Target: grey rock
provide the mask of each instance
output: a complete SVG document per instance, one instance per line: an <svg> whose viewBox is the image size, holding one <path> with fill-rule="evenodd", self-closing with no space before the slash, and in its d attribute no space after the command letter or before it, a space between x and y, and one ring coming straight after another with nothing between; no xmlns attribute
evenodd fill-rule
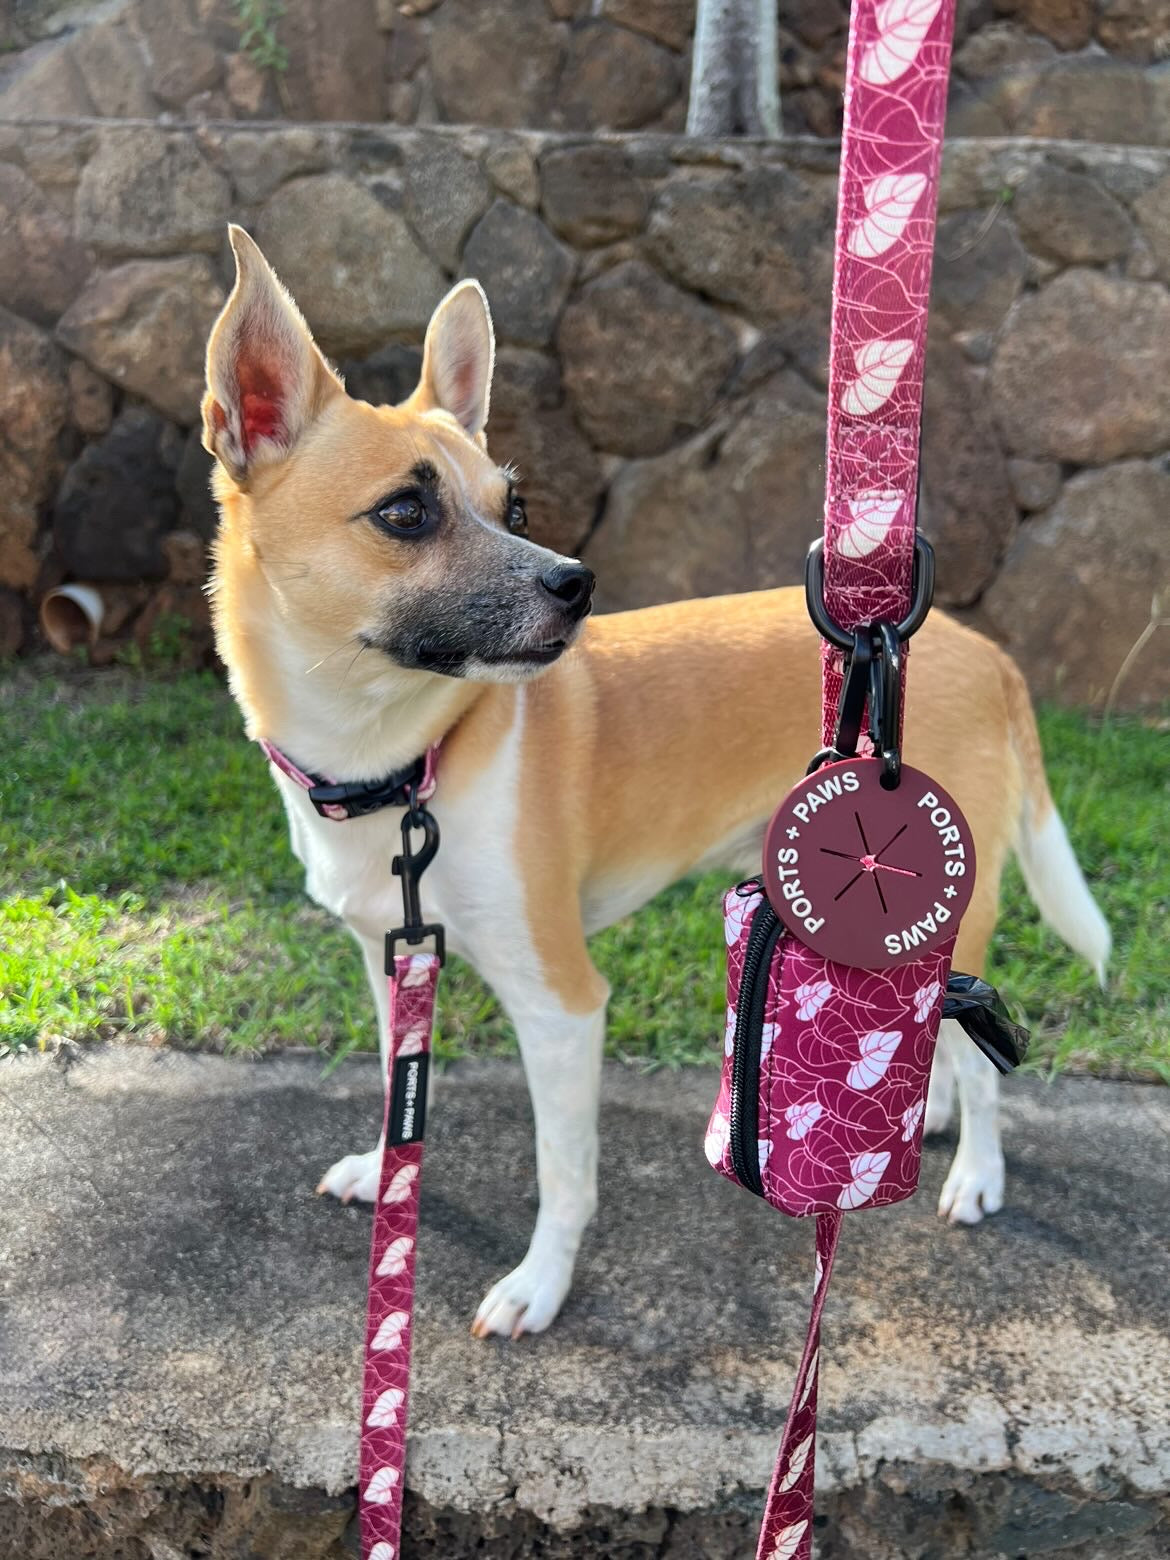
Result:
<svg viewBox="0 0 1170 1560"><path fill-rule="evenodd" d="M1013 496L1019 508L1027 512L1033 512L1046 509L1057 499L1061 490L1062 476L1061 467L1057 462L1016 458L1007 462L1008 478Z"/></svg>
<svg viewBox="0 0 1170 1560"><path fill-rule="evenodd" d="M141 48L121 20L116 17L79 30L71 45L72 57L85 83L99 116L115 118L155 118L160 108L151 91L146 61Z"/></svg>
<svg viewBox="0 0 1170 1560"><path fill-rule="evenodd" d="M1023 526L983 604L992 624L1021 664L1027 666L1034 693L1073 704L1102 705L1158 598L1164 615L1170 600L1170 474L1144 462L1129 462L1071 477L1054 508ZM1123 703L1157 705L1170 696L1170 663L1155 636L1132 667L1122 694Z"/></svg>
<svg viewBox="0 0 1170 1560"><path fill-rule="evenodd" d="M1003 137L1010 133L1009 122L1000 104L996 103L986 89L970 84L956 75L949 85L945 129L945 135L948 140L987 137Z"/></svg>
<svg viewBox="0 0 1170 1560"><path fill-rule="evenodd" d="M989 210L957 212L943 218L938 225L931 300L932 316L955 330L997 333L1022 288L1028 272L1028 256L1005 209L993 207Z"/></svg>
<svg viewBox="0 0 1170 1560"><path fill-rule="evenodd" d="M652 251L667 273L686 287L738 307L756 322L815 317L827 319L831 285L832 234L835 217L835 193L830 181L800 177L785 168L764 166L739 174L721 174L670 183L655 200L648 229Z"/></svg>
<svg viewBox="0 0 1170 1560"><path fill-rule="evenodd" d="M374 0L331 0L324 6L317 0L285 0L276 33L288 56L288 66L281 74L282 91L288 104L287 117L320 121L380 121L383 117L385 43L378 28Z"/></svg>
<svg viewBox="0 0 1170 1560"><path fill-rule="evenodd" d="M550 340L569 293L576 263L572 252L554 238L537 216L498 198L478 223L465 245L461 274L478 278L488 295L498 336L510 344L542 346Z"/></svg>
<svg viewBox="0 0 1170 1560"><path fill-rule="evenodd" d="M218 87L223 77L223 62L219 51L197 26L189 0L138 0L133 13L137 29L144 41L151 65L150 84L154 94L166 107L179 108L191 95Z"/></svg>
<svg viewBox="0 0 1170 1560"><path fill-rule="evenodd" d="M602 521L585 552L598 577L598 600L602 610L618 610L696 596L709 596L800 581L808 545L820 530L824 494L825 400L792 373L778 376L751 398L738 421L657 458L632 462L621 469L612 482Z"/></svg>
<svg viewBox="0 0 1170 1560"><path fill-rule="evenodd" d="M588 284L566 311L557 341L570 401L580 424L598 448L624 455L653 455L697 429L712 410L717 395L736 358L736 343L730 330L715 312L666 282L641 261L625 261Z"/></svg>
<svg viewBox="0 0 1170 1560"><path fill-rule="evenodd" d="M420 379L422 356L420 349L400 344L392 344L362 360L342 362L341 369L349 395L376 405L398 405L413 392Z"/></svg>
<svg viewBox="0 0 1170 1560"><path fill-rule="evenodd" d="M230 102L224 91L218 89L202 91L185 100L179 113L184 120L209 122L218 121L229 121L235 118Z"/></svg>
<svg viewBox="0 0 1170 1560"><path fill-rule="evenodd" d="M219 520L219 512L210 490L210 478L215 463L213 458L203 447L200 428L193 428L186 439L174 478L175 488L179 499L181 524L205 543L214 536Z"/></svg>
<svg viewBox="0 0 1170 1560"><path fill-rule="evenodd" d="M808 43L819 49L846 29L848 17L847 7L838 0L791 0L784 8L785 21Z"/></svg>
<svg viewBox="0 0 1170 1560"><path fill-rule="evenodd" d="M1170 294L1161 286L1080 269L1063 272L1037 294L1021 298L1009 320L991 369L992 404L1002 437L1013 455L1097 465L1129 455L1152 453L1170 446L1170 357L1164 347L1170 336Z"/></svg>
<svg viewBox="0 0 1170 1560"><path fill-rule="evenodd" d="M972 33L955 52L953 64L956 71L970 81L981 82L995 78L1026 65L1040 66L1049 64L1056 59L1056 51L1051 41L1006 21L983 27Z"/></svg>
<svg viewBox="0 0 1170 1560"><path fill-rule="evenodd" d="M1135 211L1141 232L1154 256L1159 270L1164 281L1170 282L1170 171L1160 181L1141 195L1135 203Z"/></svg>
<svg viewBox="0 0 1170 1560"><path fill-rule="evenodd" d="M936 599L943 606L963 606L977 600L992 579L1017 525L1017 512L1009 485L1005 461L980 385L956 346L936 336L929 342L925 383L922 452L923 479L921 525L935 548L937 563Z"/></svg>
<svg viewBox="0 0 1170 1560"><path fill-rule="evenodd" d="M256 222L256 240L298 302L324 351L339 354L364 352L384 344L393 335L422 330L446 287L442 272L422 250L401 214L386 209L367 190L339 173L294 179L277 190L262 207Z"/></svg>
<svg viewBox="0 0 1170 1560"><path fill-rule="evenodd" d="M1164 60L1170 52L1170 16L1163 0L1098 0L1096 30L1099 41L1110 53L1142 63Z"/></svg>
<svg viewBox="0 0 1170 1560"><path fill-rule="evenodd" d="M1068 1552L1094 1540L1116 1541L1147 1532L1158 1523L1157 1509L1120 1500L1089 1502L1060 1492L1032 1486L1019 1491L989 1540L998 1552L1036 1554Z"/></svg>
<svg viewBox="0 0 1170 1560"><path fill-rule="evenodd" d="M26 590L35 583L40 563L35 547L41 509L53 491L61 469L59 441L69 411L65 359L43 330L0 308L0 584Z"/></svg>
<svg viewBox="0 0 1170 1560"><path fill-rule="evenodd" d="M41 324L51 324L75 297L89 271L90 260L82 246L76 242L65 217L24 171L8 163L0 163L0 304Z"/></svg>
<svg viewBox="0 0 1170 1560"><path fill-rule="evenodd" d="M72 39L62 43L54 41L28 50L22 56L16 69L0 91L0 120L71 118L96 114L96 108L72 52Z"/></svg>
<svg viewBox="0 0 1170 1560"><path fill-rule="evenodd" d="M66 473L54 505L53 522L56 545L66 569L76 577L97 582L115 582L165 578L168 565L161 541L178 521L179 507L173 467L161 452L169 427L157 414L142 407L123 411L104 438L87 446Z"/></svg>
<svg viewBox="0 0 1170 1560"><path fill-rule="evenodd" d="M1041 254L1075 264L1093 263L1100 264L1125 256L1132 241L1133 225L1124 207L1093 178L1046 162L1031 171L1015 193L1012 210L1026 244Z"/></svg>
<svg viewBox="0 0 1170 1560"><path fill-rule="evenodd" d="M113 420L115 392L109 382L80 359L73 359L68 365L68 379L71 421L78 431L90 437L107 432Z"/></svg>
<svg viewBox="0 0 1170 1560"><path fill-rule="evenodd" d="M227 180L207 163L187 134L147 128L102 130L96 151L84 168L77 191L76 222L78 237L109 256L139 255L158 256L189 250L217 251L221 243L230 208L230 193Z"/></svg>
<svg viewBox="0 0 1170 1560"><path fill-rule="evenodd" d="M1139 231L1135 236L1125 263L1125 274L1133 279L1147 281L1157 279L1160 269L1158 259L1146 238Z"/></svg>
<svg viewBox="0 0 1170 1560"><path fill-rule="evenodd" d="M237 118L248 119L273 119L281 116L282 106L277 90L273 71L259 68L249 54L238 52L227 55L224 62L225 70L224 90Z"/></svg>
<svg viewBox="0 0 1170 1560"><path fill-rule="evenodd" d="M513 465L519 473L518 490L526 503L533 540L571 556L576 556L595 519L604 483L600 462L569 411L555 360L533 352L504 349L497 356L487 433L489 450L496 461Z"/></svg>
<svg viewBox="0 0 1170 1560"><path fill-rule="evenodd" d="M580 130L598 128L628 131L653 122L679 95L682 83L676 55L640 34L594 22L574 30L557 95L557 112L568 127Z"/></svg>
<svg viewBox="0 0 1170 1560"><path fill-rule="evenodd" d="M694 27L694 7L690 0L601 0L600 7L592 7L604 18L641 33L674 50L681 52L687 45Z"/></svg>
<svg viewBox="0 0 1170 1560"><path fill-rule="evenodd" d="M16 656L25 641L25 609L22 597L15 591L0 586L0 663Z"/></svg>
<svg viewBox="0 0 1170 1560"><path fill-rule="evenodd" d="M624 147L601 142L546 152L541 164L544 195L544 214L554 230L574 245L585 248L610 243L640 229L648 207L648 198Z"/></svg>
<svg viewBox="0 0 1170 1560"><path fill-rule="evenodd" d="M1036 32L1048 38L1062 50L1075 50L1083 48L1091 38L1094 16L1094 0L1014 0L1012 7L1022 22Z"/></svg>
<svg viewBox="0 0 1170 1560"><path fill-rule="evenodd" d="M0 132L10 141L6 154L23 163L25 171L46 194L57 200L65 213L72 212L75 194L83 167L91 153L99 132L92 127L70 124L0 125Z"/></svg>
<svg viewBox="0 0 1170 1560"><path fill-rule="evenodd" d="M1136 145L1158 144L1158 133L1150 133L1156 117L1153 82L1139 66L1104 55L1087 54L1064 59L1040 73L1022 100L1014 124L1015 133L1029 136Z"/></svg>
<svg viewBox="0 0 1170 1560"><path fill-rule="evenodd" d="M473 123L507 127L538 126L549 124L565 53L566 31L551 18L542 0L446 0L435 12L431 25L431 64L435 90L445 120L463 124Z"/></svg>
<svg viewBox="0 0 1170 1560"><path fill-rule="evenodd" d="M535 209L540 203L540 186L536 160L529 148L519 140L499 140L490 146L484 157L484 170L498 189L517 204L528 209Z"/></svg>
<svg viewBox="0 0 1170 1560"><path fill-rule="evenodd" d="M405 159L405 175L408 219L429 252L449 271L457 271L464 241L471 229L489 206L491 189L477 162L463 152L448 137L424 137L416 152Z"/></svg>
<svg viewBox="0 0 1170 1560"><path fill-rule="evenodd" d="M249 204L264 201L283 183L295 176L323 171L328 167L332 148L325 134L312 126L288 126L276 131L231 130L219 133L208 132L209 137L214 136L217 150L240 199Z"/></svg>
<svg viewBox="0 0 1170 1560"><path fill-rule="evenodd" d="M170 419L187 424L197 421L204 377L204 351L209 330L226 298L207 258L193 257L162 261L132 261L96 276L58 323L57 339L115 384L144 398Z"/></svg>

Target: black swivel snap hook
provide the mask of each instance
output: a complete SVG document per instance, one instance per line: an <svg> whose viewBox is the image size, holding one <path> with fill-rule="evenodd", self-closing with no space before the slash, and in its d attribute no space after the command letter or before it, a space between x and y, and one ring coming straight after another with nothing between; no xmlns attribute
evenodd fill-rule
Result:
<svg viewBox="0 0 1170 1560"><path fill-rule="evenodd" d="M881 621L871 626L874 653L870 663L869 696L869 733L875 754L881 755L884 770L880 783L887 789L897 789L901 778L900 728L901 722L901 641L897 631L889 622Z"/></svg>
<svg viewBox="0 0 1170 1560"><path fill-rule="evenodd" d="M402 882L404 924L386 934L385 953L386 974L392 974L396 945L401 942L415 948L431 936L441 965L445 959L445 937L442 925L423 923L419 890L422 875L434 859L440 845L440 830L434 815L418 801L417 786L412 786L409 806L404 813L401 824L402 852L392 860L392 871ZM419 849L414 846L414 834L422 832L423 840Z"/></svg>
<svg viewBox="0 0 1170 1560"><path fill-rule="evenodd" d="M809 775L825 764L855 757L864 715L868 709L868 732L874 751L883 761L882 785L889 790L898 787L901 778L900 727L902 650L898 629L884 620L853 630L851 646L844 659L842 688L839 700L832 745L819 751L806 770Z"/></svg>

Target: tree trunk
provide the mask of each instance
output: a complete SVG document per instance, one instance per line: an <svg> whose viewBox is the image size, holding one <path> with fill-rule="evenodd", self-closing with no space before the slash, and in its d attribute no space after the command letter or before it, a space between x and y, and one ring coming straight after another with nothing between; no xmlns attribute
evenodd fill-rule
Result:
<svg viewBox="0 0 1170 1560"><path fill-rule="evenodd" d="M687 124L687 134L706 136L747 135L761 137L779 137L781 133L779 97L776 0L698 0L692 77Z"/></svg>

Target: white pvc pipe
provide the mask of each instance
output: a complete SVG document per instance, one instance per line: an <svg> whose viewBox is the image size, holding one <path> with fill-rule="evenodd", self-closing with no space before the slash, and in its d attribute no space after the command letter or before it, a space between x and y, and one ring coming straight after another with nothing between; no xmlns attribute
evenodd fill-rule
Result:
<svg viewBox="0 0 1170 1560"><path fill-rule="evenodd" d="M42 599L39 612L41 627L52 649L64 654L83 644L93 645L97 641L105 611L102 596L96 587L83 584L68 584L49 590Z"/></svg>

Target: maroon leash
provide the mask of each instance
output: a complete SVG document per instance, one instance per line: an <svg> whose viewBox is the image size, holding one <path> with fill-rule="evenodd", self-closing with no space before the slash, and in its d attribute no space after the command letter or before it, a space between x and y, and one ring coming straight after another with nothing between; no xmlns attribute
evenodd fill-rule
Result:
<svg viewBox="0 0 1170 1560"><path fill-rule="evenodd" d="M423 922L419 894L420 879L437 852L440 836L437 822L424 804L435 791L438 747L431 747L422 760L377 782L339 783L309 774L266 740L260 744L273 765L307 792L319 815L337 822L364 816L387 806L404 807L401 850L391 868L402 881L404 924L387 934L385 967L389 988L388 1053L380 1184L374 1213L369 1272L358 1481L362 1560L394 1560L399 1553L403 1502L413 1323L414 1280L429 1066L439 972L445 957L444 928ZM430 938L436 951L414 951Z"/></svg>

